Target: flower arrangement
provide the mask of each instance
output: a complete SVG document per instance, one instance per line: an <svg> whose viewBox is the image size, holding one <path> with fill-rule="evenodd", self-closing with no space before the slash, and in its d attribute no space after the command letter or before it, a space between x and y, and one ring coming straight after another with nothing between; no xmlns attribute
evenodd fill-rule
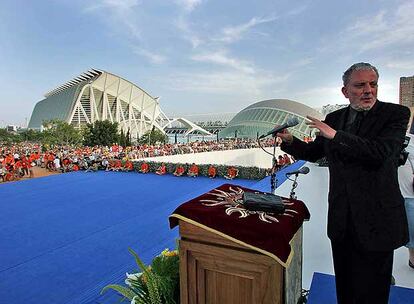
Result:
<svg viewBox="0 0 414 304"><path fill-rule="evenodd" d="M234 166L239 172L238 174L238 178L259 180L266 177L267 169L260 168L256 167L252 167ZM208 168L212 165L217 168L217 176L223 176L227 174L228 165L204 164L199 164L199 176L208 176ZM160 162L147 161L146 163L149 165L149 171L154 173L159 166L160 166ZM173 163L169 163L165 162L167 173L172 174L175 170L177 164ZM135 171L139 171L143 162L143 161L133 161ZM182 164L188 171L188 164Z"/></svg>
<svg viewBox="0 0 414 304"><path fill-rule="evenodd" d="M113 289L122 295L126 299L130 300L132 304L179 304L179 258L177 250L170 251L166 249L159 255L154 258L150 265L146 266L132 249L128 249L133 256L141 272L129 274L126 274L125 286L114 284L108 285L101 290L101 294L109 289Z"/></svg>

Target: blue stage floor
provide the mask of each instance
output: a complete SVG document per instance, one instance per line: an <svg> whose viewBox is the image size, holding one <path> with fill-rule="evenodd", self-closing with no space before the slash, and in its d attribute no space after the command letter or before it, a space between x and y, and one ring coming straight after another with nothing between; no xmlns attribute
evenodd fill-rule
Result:
<svg viewBox="0 0 414 304"><path fill-rule="evenodd" d="M336 304L335 277L332 275L315 272L313 278L307 304ZM412 289L394 286L391 286L389 304L412 304L414 297L414 290Z"/></svg>
<svg viewBox="0 0 414 304"><path fill-rule="evenodd" d="M100 297L99 293L104 286L111 283L123 283L126 273L135 270L134 260L128 252L128 247L133 248L146 263L166 248L174 248L179 231L169 229L168 217L177 206L228 181L223 179L176 177L171 175L161 176L150 174L99 172L93 173L77 172L0 185L1 208L0 217L0 303L16 304L79 303L114 303L118 299L112 290ZM269 190L269 177L261 182L237 179L233 183L260 190ZM294 170L304 163L296 163L289 170Z"/></svg>

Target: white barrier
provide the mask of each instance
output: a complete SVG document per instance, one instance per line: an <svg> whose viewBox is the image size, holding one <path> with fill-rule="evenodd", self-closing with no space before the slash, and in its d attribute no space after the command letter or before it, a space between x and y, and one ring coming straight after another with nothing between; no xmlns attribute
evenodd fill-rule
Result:
<svg viewBox="0 0 414 304"><path fill-rule="evenodd" d="M251 149L242 149L219 151L184 154L146 158L145 160L158 162L181 163L211 164L222 165L252 166L262 168L270 168L272 165L272 156L266 153L261 148L253 148ZM276 148L276 156L283 154L280 148ZM273 147L264 148L270 153L273 153Z"/></svg>

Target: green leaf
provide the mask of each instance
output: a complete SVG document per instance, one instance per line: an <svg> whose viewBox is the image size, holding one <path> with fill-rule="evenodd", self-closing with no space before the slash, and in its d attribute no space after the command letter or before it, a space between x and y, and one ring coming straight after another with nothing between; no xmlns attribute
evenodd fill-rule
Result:
<svg viewBox="0 0 414 304"><path fill-rule="evenodd" d="M108 290L108 289L112 289L123 295L124 297L130 299L128 300L132 300L133 297L137 295L133 291L126 287L119 285L113 284L105 286L102 290L101 293L102 294Z"/></svg>
<svg viewBox="0 0 414 304"><path fill-rule="evenodd" d="M135 251L130 248L129 247L129 252L133 255L137 264L140 268L146 277L147 281L146 285L148 289L150 301L151 301L150 304L162 304L161 299L161 297L159 293L158 286L157 282L158 280L157 276L153 273L149 271L145 265L139 257Z"/></svg>

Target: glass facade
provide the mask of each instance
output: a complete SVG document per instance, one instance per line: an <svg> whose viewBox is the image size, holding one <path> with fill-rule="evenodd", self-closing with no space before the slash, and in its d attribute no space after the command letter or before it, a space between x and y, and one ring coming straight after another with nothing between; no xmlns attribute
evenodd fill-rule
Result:
<svg viewBox="0 0 414 304"><path fill-rule="evenodd" d="M54 119L58 119L66 122L72 110L73 105L81 90L85 83L80 83L56 94L52 95L41 101L36 104L29 122L28 128L35 129L41 129L43 122Z"/></svg>
<svg viewBox="0 0 414 304"><path fill-rule="evenodd" d="M290 118L295 117L299 120L299 124L289 129L289 130L295 137L302 138L312 135L312 131L305 123L306 114L322 120L322 115L313 109L297 102L283 99L274 99L256 103L248 107L241 111L229 122L228 126L219 133L219 138L246 138L255 139L259 136L266 133L277 125L282 125Z"/></svg>

